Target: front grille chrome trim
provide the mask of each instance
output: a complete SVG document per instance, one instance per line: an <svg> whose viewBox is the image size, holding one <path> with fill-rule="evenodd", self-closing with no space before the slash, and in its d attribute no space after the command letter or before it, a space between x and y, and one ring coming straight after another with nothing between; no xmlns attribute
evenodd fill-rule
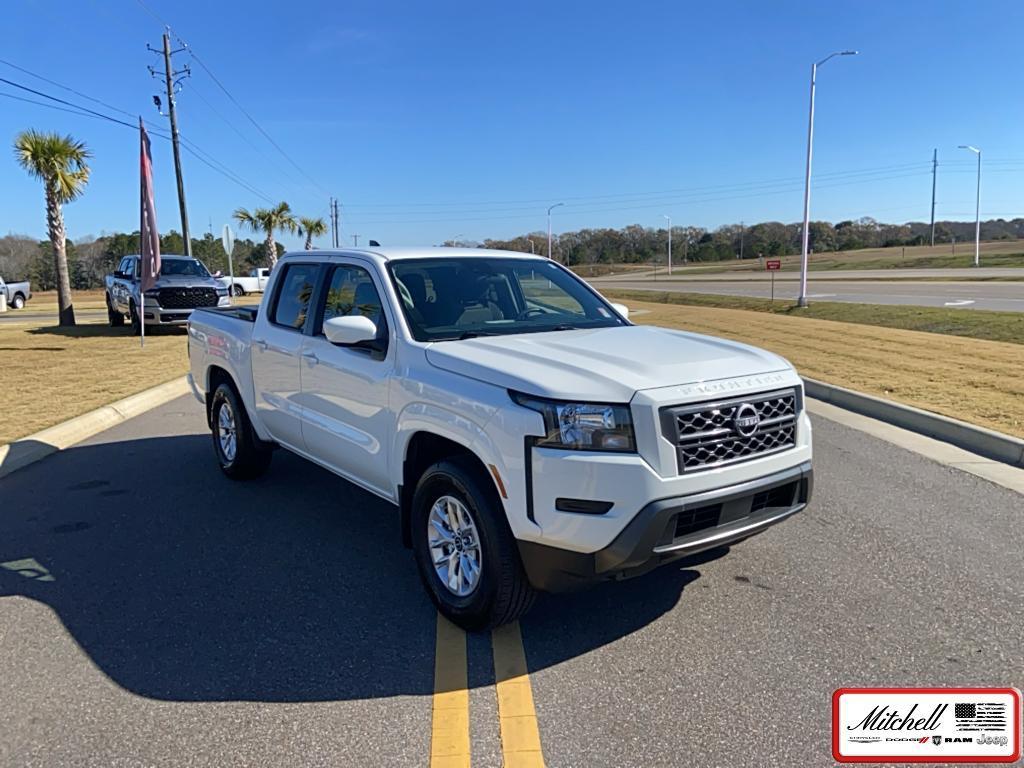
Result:
<svg viewBox="0 0 1024 768"><path fill-rule="evenodd" d="M662 433L676 448L678 473L686 474L763 457L793 448L796 444L797 419L802 406L799 388L787 388L721 400L700 402L668 407L660 409ZM733 422L734 412L743 404L749 404L755 408L761 420L753 434L746 437L737 431Z"/></svg>

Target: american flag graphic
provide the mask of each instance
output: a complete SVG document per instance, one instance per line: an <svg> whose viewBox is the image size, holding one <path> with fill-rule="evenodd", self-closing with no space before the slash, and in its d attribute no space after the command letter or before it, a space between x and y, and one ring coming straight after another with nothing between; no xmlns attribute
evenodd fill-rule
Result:
<svg viewBox="0 0 1024 768"><path fill-rule="evenodd" d="M954 710L954 717L956 728L961 731L980 731L1006 729L1007 723L1006 705L1001 703L985 702L975 703L955 703Z"/></svg>

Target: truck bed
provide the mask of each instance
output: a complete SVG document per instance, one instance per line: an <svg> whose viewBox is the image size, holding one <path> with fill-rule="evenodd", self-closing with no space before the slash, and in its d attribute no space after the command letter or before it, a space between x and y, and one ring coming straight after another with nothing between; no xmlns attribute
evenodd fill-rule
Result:
<svg viewBox="0 0 1024 768"><path fill-rule="evenodd" d="M259 305L250 305L252 306L212 307L204 307L198 308L193 312L204 312L215 313L224 316L231 317L248 322L254 323L258 315Z"/></svg>

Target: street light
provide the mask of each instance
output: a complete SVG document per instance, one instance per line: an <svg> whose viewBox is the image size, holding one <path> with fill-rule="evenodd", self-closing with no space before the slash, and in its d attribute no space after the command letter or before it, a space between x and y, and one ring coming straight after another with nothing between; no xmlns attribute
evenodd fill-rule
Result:
<svg viewBox="0 0 1024 768"><path fill-rule="evenodd" d="M451 239L452 245L451 247L458 247L459 238L463 237L464 235L463 233L459 233Z"/></svg>
<svg viewBox="0 0 1024 768"><path fill-rule="evenodd" d="M547 256L550 260L552 257L552 241L551 218L551 212L554 208L565 205L561 202L550 206L547 210L548 240L548 249Z"/></svg>
<svg viewBox="0 0 1024 768"><path fill-rule="evenodd" d="M668 257L667 262L668 274L672 275L672 232L671 217L667 215L662 216L668 221Z"/></svg>
<svg viewBox="0 0 1024 768"><path fill-rule="evenodd" d="M535 254L535 249L534 244L531 238L529 237L524 238L526 239L530 246L531 250L531 254Z"/></svg>
<svg viewBox="0 0 1024 768"><path fill-rule="evenodd" d="M974 264L977 268L980 264L980 194L981 172L981 165L982 153L980 149L970 145L960 145L958 148L969 150L977 155L977 180L976 203L976 224L975 255Z"/></svg>
<svg viewBox="0 0 1024 768"><path fill-rule="evenodd" d="M812 65L810 87L810 100L806 167L801 262L801 277L798 307L807 307L807 281L809 237L809 215L813 138L815 91L817 69L833 57L838 56L857 55L858 51L849 50L835 52Z"/></svg>

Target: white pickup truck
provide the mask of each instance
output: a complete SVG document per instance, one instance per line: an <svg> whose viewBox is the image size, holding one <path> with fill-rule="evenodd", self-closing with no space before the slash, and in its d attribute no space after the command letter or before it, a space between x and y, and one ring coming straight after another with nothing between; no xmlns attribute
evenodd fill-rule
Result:
<svg viewBox="0 0 1024 768"><path fill-rule="evenodd" d="M804 509L812 492L811 431L800 378L786 359L750 346L686 332L630 324L626 308L608 302L572 272L547 259L484 249L388 249L294 252L281 258L259 308L199 309L189 319L190 379L195 396L205 405L218 463L229 478L251 478L267 470L273 446L283 446L398 506L402 541L411 548L424 586L441 613L473 631L511 621L528 609L536 590L560 591L639 574L677 558L750 537Z"/></svg>
<svg viewBox="0 0 1024 768"><path fill-rule="evenodd" d="M230 288L233 296L243 296L249 293L263 292L270 280L271 268L253 268L247 276L236 275L233 279L229 276L220 275L217 279L224 286Z"/></svg>

